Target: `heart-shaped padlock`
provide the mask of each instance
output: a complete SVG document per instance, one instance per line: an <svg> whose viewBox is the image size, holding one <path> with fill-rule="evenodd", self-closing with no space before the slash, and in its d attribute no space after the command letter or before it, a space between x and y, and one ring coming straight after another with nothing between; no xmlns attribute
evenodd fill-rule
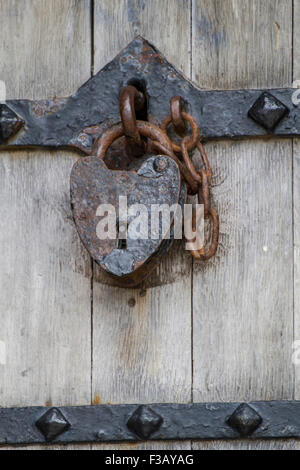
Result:
<svg viewBox="0 0 300 470"><path fill-rule="evenodd" d="M168 227L160 218L158 223L152 219L159 214L159 207L171 208L184 204L186 196L185 184L181 180L180 172L177 163L166 155L147 156L143 157L135 170L127 171L110 170L103 161L108 146L115 140L122 135L122 125L116 125L102 136L96 146L95 156L82 158L74 164L71 175L71 200L74 220L82 242L94 260L108 273L115 278L120 286L131 287L138 285L145 279L167 251L171 244L174 236L173 232L174 216L173 209L169 214L169 223ZM152 137L157 136L158 131L162 140L162 145L168 150L170 146L160 129L152 124L143 121L137 123L141 134ZM127 215L126 220L127 226L122 225L124 221L124 209L120 209L120 201L122 205L126 204ZM110 218L116 217L110 220L114 230L109 232ZM126 236L121 232L123 228ZM153 232L153 223L156 228Z"/></svg>

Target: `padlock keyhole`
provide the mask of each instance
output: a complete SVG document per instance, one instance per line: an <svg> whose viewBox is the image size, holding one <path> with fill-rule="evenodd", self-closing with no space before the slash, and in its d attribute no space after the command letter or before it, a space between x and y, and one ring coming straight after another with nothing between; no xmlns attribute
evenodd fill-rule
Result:
<svg viewBox="0 0 300 470"><path fill-rule="evenodd" d="M124 250L127 249L127 240L125 239L118 239L118 244L117 248L120 250Z"/></svg>
<svg viewBox="0 0 300 470"><path fill-rule="evenodd" d="M122 250L123 250L127 249L127 234L128 224L124 222L121 222L117 221L117 249Z"/></svg>

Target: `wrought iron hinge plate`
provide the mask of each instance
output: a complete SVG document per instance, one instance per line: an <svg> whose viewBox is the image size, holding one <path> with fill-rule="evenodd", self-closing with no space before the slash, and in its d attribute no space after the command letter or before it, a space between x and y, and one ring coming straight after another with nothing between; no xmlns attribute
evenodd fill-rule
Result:
<svg viewBox="0 0 300 470"><path fill-rule="evenodd" d="M11 100L0 106L0 149L30 147L73 148L90 155L95 140L107 127L120 120L119 111L119 96L121 88L129 83L142 83L149 98L149 120L156 123L162 121L169 113L170 98L177 95L181 96L185 102L187 111L196 118L203 136L206 140L225 138L240 138L262 136L296 137L300 135L300 110L293 98L296 89L209 91L201 90L188 80L169 63L158 50L141 37L137 37L111 62L90 79L70 98L37 101L21 100Z"/></svg>

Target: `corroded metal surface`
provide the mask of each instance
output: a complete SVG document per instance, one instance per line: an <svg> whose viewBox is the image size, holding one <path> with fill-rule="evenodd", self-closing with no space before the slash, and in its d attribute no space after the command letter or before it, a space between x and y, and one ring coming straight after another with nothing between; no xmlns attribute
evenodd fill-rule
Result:
<svg viewBox="0 0 300 470"><path fill-rule="evenodd" d="M256 122L266 129L267 131L272 132L277 126L285 116L289 115L289 108L272 95L265 92L257 100L249 111L248 115Z"/></svg>
<svg viewBox="0 0 300 470"><path fill-rule="evenodd" d="M300 438L300 401L278 401L268 402L262 401L250 403L205 403L183 404L159 404L137 405L133 404L88 406L49 408L41 407L13 408L0 408L0 445L10 445L51 443L60 444L90 442L106 442L152 440L225 439L238 439L245 438L249 439Z"/></svg>
<svg viewBox="0 0 300 470"><path fill-rule="evenodd" d="M52 101L42 101L12 100L7 102L8 107L24 120L26 126L9 140L0 142L3 147L34 147L73 148L90 155L95 140L104 130L119 120L119 100L120 90L134 80L144 88L149 99L149 120L158 123L169 113L169 103L171 98L178 95L182 97L187 111L194 116L205 139L228 138L274 135L288 137L300 135L300 111L298 106L293 105L292 100L294 89L271 89L272 96L281 102L288 110L273 130L268 130L248 116L248 112L265 90L209 91L200 90L175 69L155 48L139 36L129 44L117 57L86 83L69 99L56 99Z"/></svg>
<svg viewBox="0 0 300 470"><path fill-rule="evenodd" d="M192 128L193 135L182 139L181 145L174 143L170 153L162 142L153 142L153 149L176 160L180 172L187 183L189 194L195 194L202 184L201 198L205 205L206 218L210 218L212 225L212 237L209 249L191 253L198 259L209 259L217 250L219 225L217 213L210 207L209 194L210 175L196 174L187 152L193 149L199 139L199 132L204 139L233 138L276 135L283 137L300 136L300 110L293 99L294 89L254 90L220 91L201 91L173 67L157 50L141 37L137 37L111 62L87 82L72 97L38 101L12 100L0 107L0 149L45 147L54 148L72 148L86 155L92 155L99 138L120 120L119 111L123 122L123 133L105 153L105 162L110 170L135 169L134 153L141 154L145 146L145 141L136 130L136 119L148 120L158 125L164 119L162 127L166 132L171 121L179 135L184 135L187 120ZM103 259L94 258L113 275L121 277L128 286L139 283L145 276L128 279L128 275L141 272L141 265L147 266L147 273L154 265L154 246L151 254L146 252L136 260L124 250L122 266L116 266L121 259L113 250L103 265ZM172 242L163 239L155 249L160 257ZM185 164L174 153L182 153ZM195 117L195 125L189 120L189 116ZM166 119L168 113L171 99L171 115ZM181 199L183 202L183 186L181 186Z"/></svg>
<svg viewBox="0 0 300 470"><path fill-rule="evenodd" d="M173 160L165 156L154 156L142 161L137 171L111 171L101 159L95 156L81 159L74 165L71 175L71 200L76 226L82 241L92 257L100 266L117 279L120 285L133 286L141 282L159 262L161 257L170 245L171 240L167 239L160 222L157 238L151 237L151 209L153 204L166 204L170 206L179 202L181 194L181 179L178 167ZM97 226L101 218L97 213L98 206L108 203L116 209L117 220L121 220L122 214L119 214L119 196L126 196L128 208L135 204L143 204L147 210L148 222L148 230L143 239L134 239L130 234L129 230L125 245L121 247L118 244L118 233L114 234L116 238L101 240L97 233ZM128 226L133 221L134 216L128 214ZM172 224L174 215L172 213L170 223Z"/></svg>
<svg viewBox="0 0 300 470"><path fill-rule="evenodd" d="M143 141L137 128L136 119L137 121L136 113L139 112L144 115L139 118L147 120L147 105L145 95L137 90L137 88L131 85L128 85L121 90L120 97L120 114L125 137L126 137L127 148L127 152L134 156L142 156L145 152L145 142Z"/></svg>
<svg viewBox="0 0 300 470"><path fill-rule="evenodd" d="M19 130L23 127L24 121L11 109L5 104L0 104L0 145L8 141L11 137L16 135Z"/></svg>

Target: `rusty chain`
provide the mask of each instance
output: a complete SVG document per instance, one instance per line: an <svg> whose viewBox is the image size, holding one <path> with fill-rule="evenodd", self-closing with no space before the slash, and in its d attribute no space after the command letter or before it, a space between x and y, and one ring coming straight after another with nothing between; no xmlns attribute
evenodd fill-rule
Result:
<svg viewBox="0 0 300 470"><path fill-rule="evenodd" d="M173 152L178 154L183 159L185 166L184 172L180 171L187 181L189 193L198 195L198 202L204 206L204 219L210 219L212 226L211 242L208 249L204 246L199 250L191 250L191 253L194 258L200 260L208 260L214 256L217 250L219 235L219 217L217 211L211 207L211 200L210 189L212 172L206 151L201 141L199 130L199 126L192 116L184 111L182 99L178 96L171 98L170 106L171 111L169 116L162 122L161 127L166 136L168 127L172 123L175 132L180 135L187 129L187 126L183 127L183 123L188 122L192 130L192 135L182 137L180 144L171 141ZM188 152L193 152L196 147L199 152L203 163L203 167L198 173ZM196 212L194 210L192 223L194 232L197 228ZM188 178L185 178L188 171Z"/></svg>
<svg viewBox="0 0 300 470"><path fill-rule="evenodd" d="M182 176L187 184L189 194L198 196L198 202L204 206L204 219L210 219L212 225L210 246L206 249L205 245L199 250L190 250L194 259L206 261L213 257L217 251L219 235L219 219L217 211L211 207L211 200L210 189L212 173L207 154L201 140L198 124L192 116L184 111L182 99L178 96L172 98L170 102L170 115L163 121L159 127L147 121L140 121L136 119L136 110L143 106L144 100L141 93L134 86L128 86L122 89L120 97L120 113L122 122L110 128L96 140L93 151L99 158L104 159L109 146L116 140L125 135L128 147L133 156L140 156L145 149L141 136L148 138L150 142L148 148L163 153L176 161ZM197 147L203 163L203 167L198 173L189 154ZM175 133L181 137L180 143L170 140L168 133L168 128L172 123ZM193 211L192 227L194 232L197 228L197 214ZM187 122L192 130L192 135L185 135L187 128Z"/></svg>

